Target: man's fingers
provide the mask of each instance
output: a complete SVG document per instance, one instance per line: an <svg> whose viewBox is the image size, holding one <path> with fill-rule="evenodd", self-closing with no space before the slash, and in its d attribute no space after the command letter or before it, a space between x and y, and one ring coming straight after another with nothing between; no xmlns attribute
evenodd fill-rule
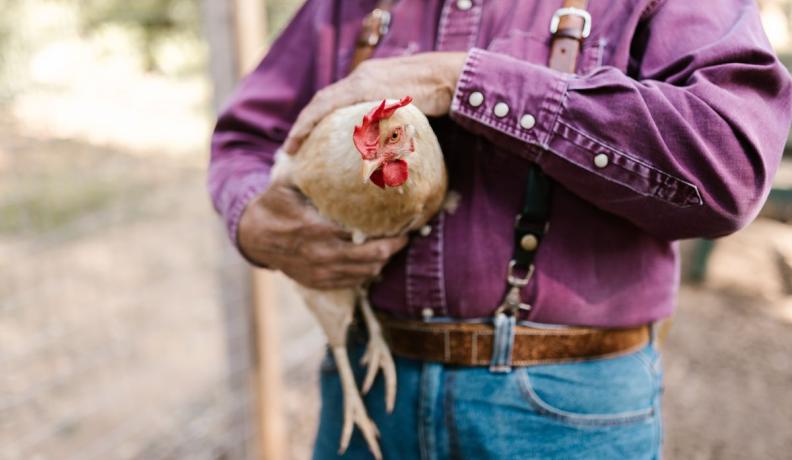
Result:
<svg viewBox="0 0 792 460"><path fill-rule="evenodd" d="M305 138L288 137L283 144L282 148L287 154L292 155L296 154L299 150Z"/></svg>
<svg viewBox="0 0 792 460"><path fill-rule="evenodd" d="M323 290L346 289L356 288L362 285L365 280L362 280L358 278L335 278L337 279L321 280L312 284L307 282L299 282L303 285L315 289Z"/></svg>
<svg viewBox="0 0 792 460"><path fill-rule="evenodd" d="M403 248L407 241L407 237L398 237L375 240L359 245L341 241L337 245L315 244L305 248L303 263L299 266L294 266L284 272L302 284L317 289L336 289L357 287L380 274L383 266L393 254Z"/></svg>
<svg viewBox="0 0 792 460"><path fill-rule="evenodd" d="M297 153L303 143L315 126L327 112L323 105L317 105L309 104L298 117L288 135L286 140L283 145L283 150L292 155Z"/></svg>
<svg viewBox="0 0 792 460"><path fill-rule="evenodd" d="M312 239L316 239L315 243L324 246L332 245L333 241L326 241L327 238L332 238L337 240L336 244L345 244L351 240L352 236L350 232L339 225L326 219L317 212L310 222L305 225L304 232L305 236ZM340 251L346 249L333 247L332 249Z"/></svg>
<svg viewBox="0 0 792 460"><path fill-rule="evenodd" d="M319 91L315 95L298 116L289 133L283 147L288 154L295 154L316 125L325 117L338 108L350 105L359 101L357 91L350 89L351 82L346 78ZM353 88L359 91L361 88Z"/></svg>
<svg viewBox="0 0 792 460"><path fill-rule="evenodd" d="M333 268L333 273L339 278L354 278L360 280L365 280L374 277L379 274L384 264L380 262L374 262L372 263L345 263L339 264Z"/></svg>
<svg viewBox="0 0 792 460"><path fill-rule="evenodd" d="M297 154L303 142L310 132L310 129L305 129L309 122L304 119L305 110L297 119L291 129L282 147L285 152L291 155ZM311 130L314 125L310 125ZM307 106L306 110L308 110Z"/></svg>
<svg viewBox="0 0 792 460"><path fill-rule="evenodd" d="M407 244L408 240L406 236L371 240L359 245L351 245L345 252L345 260L351 262L371 262L386 261L394 254L400 250Z"/></svg>
<svg viewBox="0 0 792 460"><path fill-rule="evenodd" d="M298 116L289 133L283 147L286 152L292 154L296 153L304 140L310 133L318 122L333 109L333 105L327 93L333 90L327 89L319 91Z"/></svg>

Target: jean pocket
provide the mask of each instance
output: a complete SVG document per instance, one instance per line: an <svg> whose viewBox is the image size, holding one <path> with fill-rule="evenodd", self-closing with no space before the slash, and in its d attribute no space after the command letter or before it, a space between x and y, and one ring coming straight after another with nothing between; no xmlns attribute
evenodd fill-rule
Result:
<svg viewBox="0 0 792 460"><path fill-rule="evenodd" d="M565 423L576 425L616 425L640 422L655 416L655 404L659 395L661 378L658 355L651 346L623 356L560 364L529 366L518 370L518 382L522 395L537 413Z"/></svg>

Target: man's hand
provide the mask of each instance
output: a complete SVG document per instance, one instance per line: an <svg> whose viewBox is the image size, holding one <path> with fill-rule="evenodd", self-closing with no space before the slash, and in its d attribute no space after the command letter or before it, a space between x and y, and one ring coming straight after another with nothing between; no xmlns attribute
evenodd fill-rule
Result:
<svg viewBox="0 0 792 460"><path fill-rule="evenodd" d="M404 247L408 239L404 237L372 240L359 245L352 243L350 234L322 217L293 185L284 181L272 182L268 189L248 205L241 218L239 228L239 242L242 252L253 262L279 270L302 285L317 289L334 289L356 287L379 274L382 268L392 255Z"/></svg>
<svg viewBox="0 0 792 460"><path fill-rule="evenodd" d="M382 59L371 59L363 62L347 77L317 92L298 117L283 147L285 151L291 154L295 153L316 124L335 109L366 101L376 101L388 98L399 99L407 95L412 96L416 106L428 116L442 116L449 112L452 96L467 55L463 52L432 52L408 56Z"/></svg>

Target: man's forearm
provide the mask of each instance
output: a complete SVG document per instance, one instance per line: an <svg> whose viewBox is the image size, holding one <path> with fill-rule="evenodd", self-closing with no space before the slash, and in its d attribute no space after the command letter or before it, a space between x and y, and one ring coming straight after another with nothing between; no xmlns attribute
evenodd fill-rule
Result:
<svg viewBox="0 0 792 460"><path fill-rule="evenodd" d="M593 205L626 219L656 237L667 239L722 236L744 226L755 214L772 181L789 127L792 104L792 92L788 73L777 63L769 46L755 40L759 22L756 7L738 7L736 1L718 3L716 15L700 2L668 2L652 17L652 33L645 46L643 68L635 71L639 78L611 65L584 75L568 75L500 53L478 49L472 50L457 90L450 115L464 127L512 153L539 164L549 176ZM728 19L721 27L692 32L677 26L711 14ZM684 34L686 40L668 40L666 33Z"/></svg>

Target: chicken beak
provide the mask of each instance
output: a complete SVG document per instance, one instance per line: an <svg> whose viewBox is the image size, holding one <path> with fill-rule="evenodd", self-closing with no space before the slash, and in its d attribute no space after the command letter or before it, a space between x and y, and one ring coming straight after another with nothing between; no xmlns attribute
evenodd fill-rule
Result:
<svg viewBox="0 0 792 460"><path fill-rule="evenodd" d="M369 180L371 176L382 164L382 160L362 160L361 173L361 179L364 184Z"/></svg>

